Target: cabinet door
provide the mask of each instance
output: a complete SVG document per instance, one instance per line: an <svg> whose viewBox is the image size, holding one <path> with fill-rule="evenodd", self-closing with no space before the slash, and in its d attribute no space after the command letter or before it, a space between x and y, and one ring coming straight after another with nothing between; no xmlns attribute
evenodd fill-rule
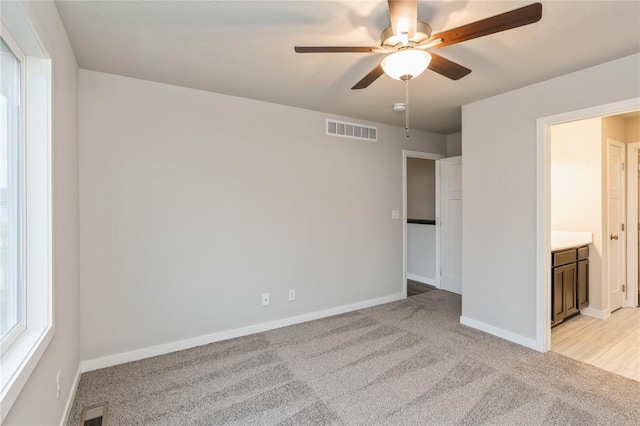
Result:
<svg viewBox="0 0 640 426"><path fill-rule="evenodd" d="M563 284L564 280L564 267L553 268L552 281L552 324L553 324L563 321L565 309L564 294L564 288Z"/></svg>
<svg viewBox="0 0 640 426"><path fill-rule="evenodd" d="M577 283L578 305L579 309L583 309L589 306L589 260L584 260L577 263Z"/></svg>
<svg viewBox="0 0 640 426"><path fill-rule="evenodd" d="M566 317L573 315L579 312L578 306L577 289L577 263L562 266L563 272L563 282L565 298L564 311L565 318Z"/></svg>

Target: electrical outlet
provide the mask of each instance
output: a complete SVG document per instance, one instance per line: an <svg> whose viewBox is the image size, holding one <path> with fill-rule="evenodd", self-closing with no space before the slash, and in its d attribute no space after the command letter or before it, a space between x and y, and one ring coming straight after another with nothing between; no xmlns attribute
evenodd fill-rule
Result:
<svg viewBox="0 0 640 426"><path fill-rule="evenodd" d="M297 298L296 297L295 289L290 289L289 292L289 301L293 301Z"/></svg>
<svg viewBox="0 0 640 426"><path fill-rule="evenodd" d="M56 399L59 399L61 388L61 373L62 372L58 371L56 377Z"/></svg>
<svg viewBox="0 0 640 426"><path fill-rule="evenodd" d="M400 214L399 210L392 210L392 219L395 220L399 219L399 212Z"/></svg>
<svg viewBox="0 0 640 426"><path fill-rule="evenodd" d="M262 306L269 305L270 301L270 298L269 293L263 293L262 296Z"/></svg>

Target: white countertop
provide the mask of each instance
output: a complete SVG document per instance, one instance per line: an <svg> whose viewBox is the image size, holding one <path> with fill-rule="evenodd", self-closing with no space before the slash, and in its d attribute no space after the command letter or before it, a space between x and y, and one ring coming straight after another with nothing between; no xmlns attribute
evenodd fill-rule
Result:
<svg viewBox="0 0 640 426"><path fill-rule="evenodd" d="M584 246L593 242L592 232L578 232L556 231L551 231L551 250L554 251L573 247Z"/></svg>

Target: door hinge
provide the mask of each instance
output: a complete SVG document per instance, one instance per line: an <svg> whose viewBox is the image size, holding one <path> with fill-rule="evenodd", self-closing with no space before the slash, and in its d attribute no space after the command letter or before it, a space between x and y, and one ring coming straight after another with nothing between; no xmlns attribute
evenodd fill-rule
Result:
<svg viewBox="0 0 640 426"><path fill-rule="evenodd" d="M621 289L623 293L626 292L626 285L624 284L622 284Z"/></svg>
<svg viewBox="0 0 640 426"><path fill-rule="evenodd" d="M620 164L620 170L623 171L625 170L625 163L623 162L621 163Z"/></svg>
<svg viewBox="0 0 640 426"><path fill-rule="evenodd" d="M624 233L625 229L625 225L623 222L621 225L621 231L623 231Z"/></svg>

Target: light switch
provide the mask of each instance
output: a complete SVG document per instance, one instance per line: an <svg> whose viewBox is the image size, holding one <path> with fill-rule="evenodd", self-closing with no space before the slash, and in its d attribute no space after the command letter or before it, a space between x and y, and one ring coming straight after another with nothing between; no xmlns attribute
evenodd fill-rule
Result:
<svg viewBox="0 0 640 426"><path fill-rule="evenodd" d="M399 219L399 210L392 210L392 219L396 220Z"/></svg>

